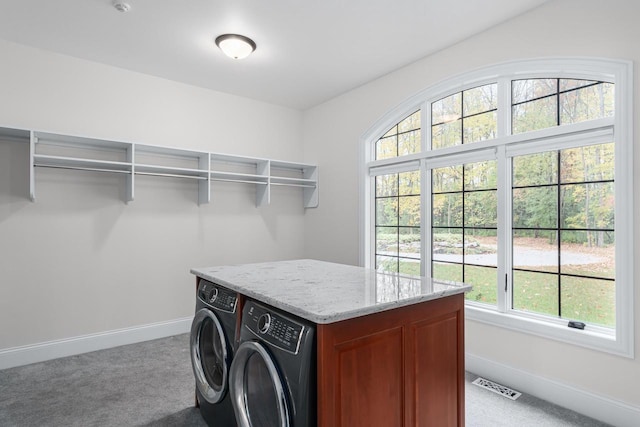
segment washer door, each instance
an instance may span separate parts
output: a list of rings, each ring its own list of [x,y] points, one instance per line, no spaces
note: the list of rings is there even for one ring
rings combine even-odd
[[[228,385],[228,375],[231,362],[229,349],[224,331],[217,317],[211,310],[203,308],[196,313],[192,323],[190,339],[190,348],[192,365],[196,381],[196,386],[206,401],[210,403],[217,403],[224,398]]]
[[[289,409],[282,381],[275,364],[267,350],[262,344],[252,341],[247,341],[240,345],[234,357],[231,369],[230,384],[231,397],[239,427],[289,427]]]

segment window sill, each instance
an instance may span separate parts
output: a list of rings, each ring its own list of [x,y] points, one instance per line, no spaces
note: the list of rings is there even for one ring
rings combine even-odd
[[[467,303],[465,307],[465,315],[466,319],[512,330],[587,348],[633,359],[633,342],[629,339],[625,339],[619,330],[609,332],[604,328],[590,329],[589,325],[583,330],[569,328],[565,323],[555,322],[519,314],[509,313],[501,313],[489,308]]]

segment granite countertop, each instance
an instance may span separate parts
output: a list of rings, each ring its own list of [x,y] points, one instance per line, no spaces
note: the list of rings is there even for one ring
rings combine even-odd
[[[397,274],[379,273],[374,270],[352,266],[312,260],[285,261],[201,268],[191,268],[191,273],[259,301],[318,324],[326,324],[461,293],[471,290],[472,286],[461,283],[435,280],[422,277],[402,276]]]

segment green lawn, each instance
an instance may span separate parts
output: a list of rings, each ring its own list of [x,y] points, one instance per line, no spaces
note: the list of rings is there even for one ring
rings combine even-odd
[[[615,326],[615,282],[600,280],[562,276],[561,302],[562,318],[613,327]],[[513,304],[515,309],[554,316],[558,316],[558,290],[557,275],[516,271],[513,276],[514,285]],[[465,282],[474,286],[473,290],[467,294],[465,299],[495,306],[497,298],[496,290],[497,276],[497,270],[493,268],[466,266]],[[462,281],[462,266],[435,262],[433,276],[437,278],[458,281]],[[403,273],[419,275],[419,263],[407,263],[400,261],[400,268]],[[589,274],[588,270],[582,274]],[[613,275],[612,271],[606,275]]]

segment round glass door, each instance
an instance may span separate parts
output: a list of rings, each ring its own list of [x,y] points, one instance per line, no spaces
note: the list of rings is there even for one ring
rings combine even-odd
[[[192,365],[198,389],[208,403],[218,403],[226,394],[230,360],[226,337],[219,321],[213,312],[207,309],[201,309],[196,314],[191,327],[190,345]]]
[[[257,342],[249,341],[244,343],[239,347],[231,367],[230,386],[234,408],[239,427],[289,427],[289,411],[282,381],[273,361],[264,347]]]

